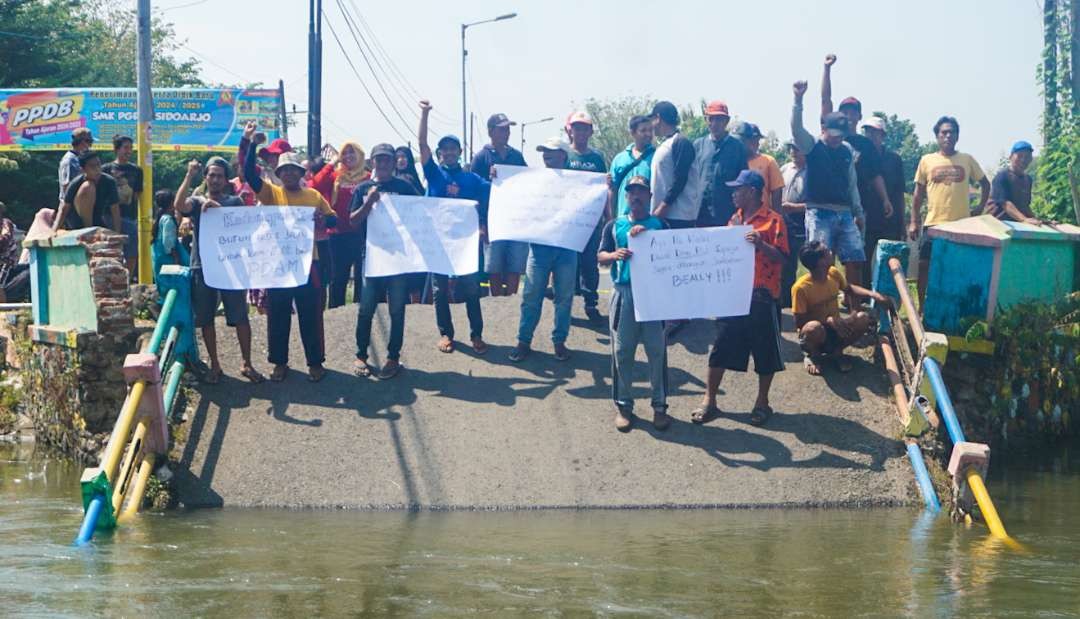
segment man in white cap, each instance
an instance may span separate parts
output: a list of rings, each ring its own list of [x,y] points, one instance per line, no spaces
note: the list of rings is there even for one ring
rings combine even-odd
[[[553,281],[555,314],[552,337],[555,360],[562,361],[569,359],[570,353],[565,344],[571,324],[571,310],[578,269],[578,253],[570,249],[535,243],[531,243],[526,270],[526,281],[522,300],[517,345],[509,354],[509,359],[514,363],[523,361],[531,350],[533,334],[541,316],[545,288],[550,277]],[[541,153],[546,167],[553,169],[566,169],[570,155],[570,145],[558,137],[552,137],[536,148]]]
[[[604,154],[590,147],[589,142],[594,130],[592,117],[585,111],[575,111],[570,114],[566,121],[565,131],[570,140],[569,158],[566,167],[570,169],[601,173],[607,173],[607,164]],[[590,321],[597,322],[603,319],[597,308],[598,303],[599,271],[596,255],[604,221],[602,217],[589,242],[579,256],[578,277],[578,292],[583,298],[586,314]]]
[[[905,182],[902,160],[898,154],[885,148],[887,129],[885,121],[882,117],[874,115],[862,120],[860,126],[864,136],[871,142],[879,160],[879,167],[887,198],[891,206],[891,212],[887,213],[876,191],[866,192],[862,199],[866,219],[865,224],[865,250],[868,261],[873,262],[877,244],[881,240],[904,240]],[[873,273],[868,269],[864,269],[862,286],[870,286]]]

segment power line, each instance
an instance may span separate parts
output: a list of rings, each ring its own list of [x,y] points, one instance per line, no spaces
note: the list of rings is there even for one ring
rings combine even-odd
[[[419,120],[419,113],[416,108],[415,101],[411,101],[400,90],[390,74],[383,65],[379,58],[379,55],[375,53],[374,48],[363,35],[361,28],[357,26],[356,31],[359,35],[360,40],[367,48],[375,62],[394,90],[406,105],[407,109],[410,109],[415,117]],[[339,6],[346,15],[346,22],[351,21],[354,26],[356,22],[354,17],[346,11],[346,7],[339,2]]]
[[[376,48],[391,69],[392,72],[407,91],[418,100],[426,97],[422,94],[412,84],[381,43],[374,30],[367,22],[353,0],[348,0],[353,12],[359,23],[368,34],[368,40],[373,41]],[[444,123],[453,123],[454,121],[442,114],[437,110],[432,110],[431,117],[435,118]]]
[[[371,91],[367,86],[349,55],[332,25],[331,21],[327,20],[326,24],[333,36],[347,62],[353,71],[356,77],[379,113],[398,137],[405,142],[409,142],[409,139],[402,135],[398,129],[381,107]]]

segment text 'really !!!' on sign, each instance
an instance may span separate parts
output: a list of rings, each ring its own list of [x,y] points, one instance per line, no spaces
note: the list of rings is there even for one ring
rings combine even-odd
[[[559,247],[581,252],[596,228],[606,204],[608,188],[606,175],[593,172],[500,165],[495,166],[488,217],[489,240],[493,241],[504,240],[521,241]]]
[[[315,209],[311,207],[275,206],[257,207],[221,207],[208,209],[200,216],[198,245],[204,280],[209,287],[226,290],[288,288],[300,286],[307,283],[313,260]]]
[[[633,254],[630,259],[632,292],[634,297],[635,317],[638,321],[714,318],[745,315],[749,312],[754,276],[754,246],[744,238],[750,230],[750,225],[708,228],[646,231],[629,239],[628,247]]]

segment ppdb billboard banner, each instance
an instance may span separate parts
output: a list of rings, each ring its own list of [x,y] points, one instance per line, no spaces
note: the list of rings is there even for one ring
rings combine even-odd
[[[108,144],[115,134],[136,136],[137,94],[134,88],[101,89],[85,88],[59,89],[0,89],[0,151],[25,150],[61,150],[69,148],[71,131],[84,126],[90,129],[96,141]],[[152,124],[152,141],[154,150],[218,150],[238,146],[246,122],[254,119],[271,140],[280,136],[281,99],[278,90],[248,89],[153,89],[155,119]]]

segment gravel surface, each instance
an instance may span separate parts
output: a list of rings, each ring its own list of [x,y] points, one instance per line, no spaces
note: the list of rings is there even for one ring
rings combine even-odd
[[[506,360],[516,335],[520,297],[483,299],[489,354],[478,358],[460,339],[469,332],[463,306],[452,308],[459,339],[457,352],[446,355],[436,350],[437,332],[431,306],[408,305],[402,374],[389,381],[353,377],[355,304],[325,313],[328,377],[319,384],[307,383],[298,330],[293,326],[292,371],[284,383],[251,385],[239,376],[239,354],[230,329],[219,323],[219,346],[226,375],[219,385],[198,385],[181,467],[176,473],[182,503],[189,506],[244,506],[388,509],[514,509],[568,507],[677,507],[856,506],[916,503],[915,487],[888,396],[888,383],[870,348],[853,350],[855,368],[847,375],[827,366],[824,378],[806,375],[794,335],[786,331],[783,344],[788,369],[775,378],[771,400],[776,413],[764,429],[749,425],[749,414],[756,392],[755,375],[728,373],[719,402],[726,415],[702,427],[689,423],[690,412],[699,404],[713,327],[708,321],[695,321],[676,334],[669,346],[672,428],[662,433],[651,428],[643,350],[639,351],[639,418],[628,435],[614,430],[610,385],[609,339],[606,324],[593,328],[584,321],[578,298],[570,338],[571,360],[560,363],[550,354],[551,305],[547,303],[530,358],[518,365]],[[388,320],[381,306],[374,328],[372,363],[381,364]],[[267,375],[264,319],[253,319],[255,363]]]

